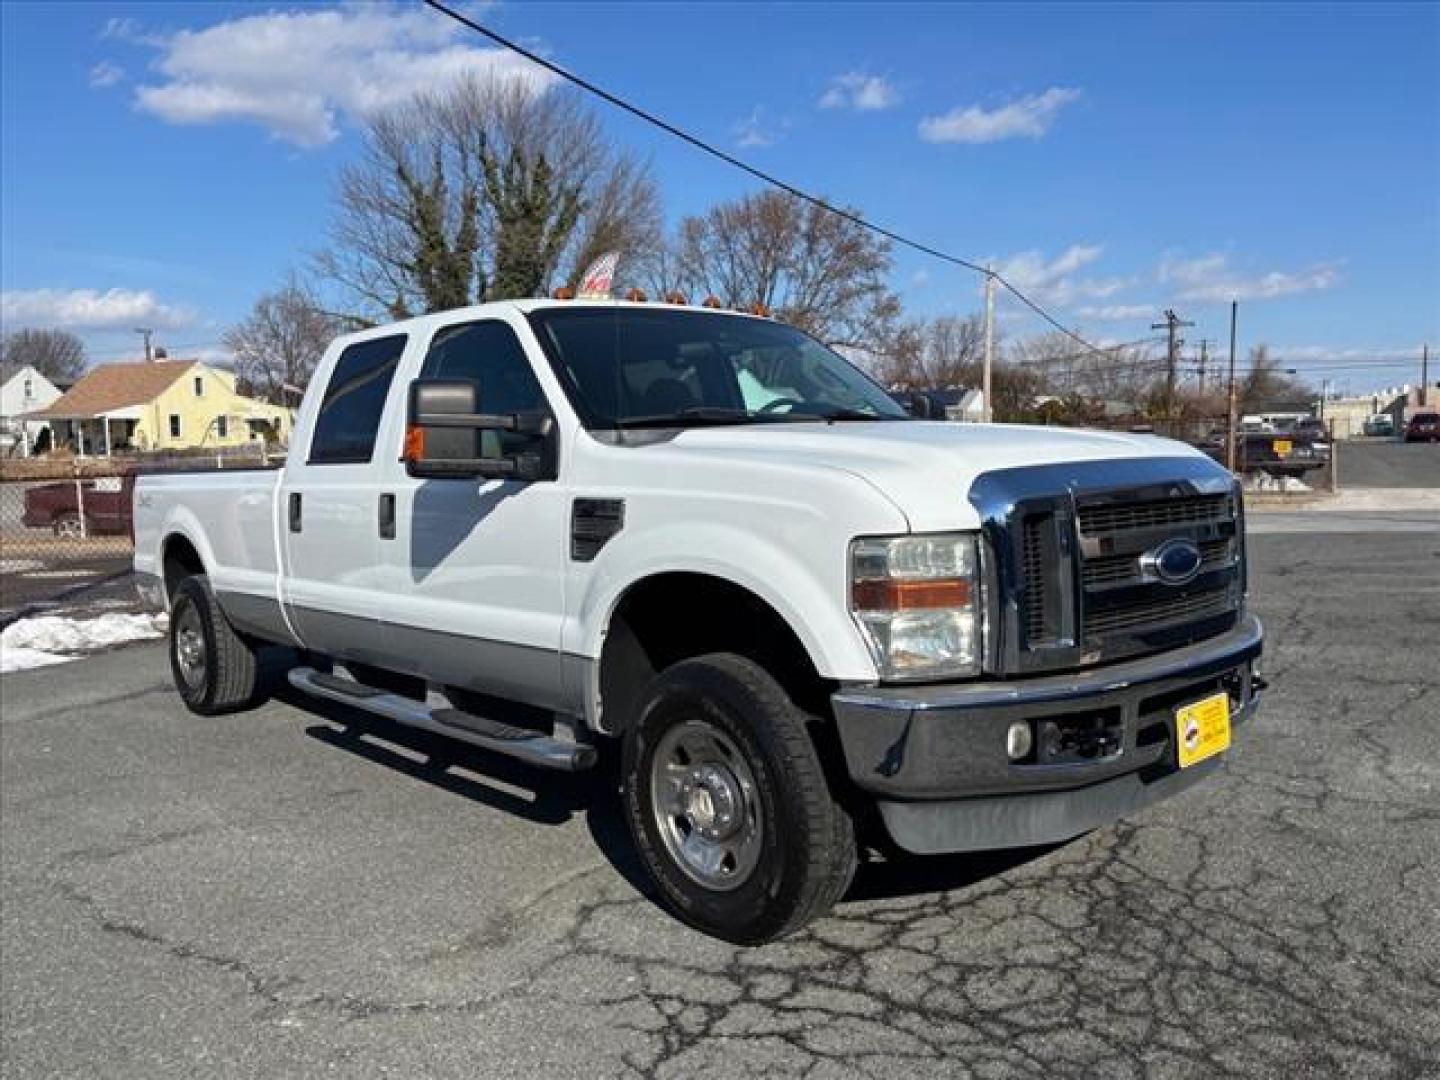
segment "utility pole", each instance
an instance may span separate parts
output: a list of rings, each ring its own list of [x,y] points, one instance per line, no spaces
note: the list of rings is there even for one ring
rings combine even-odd
[[[1178,336],[1178,330],[1182,327],[1190,327],[1195,325],[1193,321],[1182,320],[1171,308],[1163,312],[1164,322],[1152,324],[1151,329],[1166,329],[1168,333],[1167,372],[1165,403],[1166,418],[1172,418],[1174,413],[1178,353],[1181,340]]]
[[[983,408],[982,415],[985,423],[993,422],[992,383],[993,351],[994,347],[994,311],[995,275],[987,264],[985,275],[984,345],[982,386]]]
[[[1237,391],[1235,375],[1238,301],[1232,300],[1230,331],[1228,386],[1228,417],[1226,446],[1227,468],[1233,473],[1236,467],[1237,407]]]
[[[1205,394],[1208,365],[1208,344],[1210,343],[1208,339],[1202,339],[1200,342],[1200,355],[1198,365],[1198,373],[1199,387],[1201,395]]]
[[[1428,342],[1422,346],[1422,358],[1420,392],[1418,406],[1425,407],[1428,403]]]
[[[135,332],[143,336],[146,363],[151,362],[153,358],[151,340],[154,330],[151,328],[136,328]]]

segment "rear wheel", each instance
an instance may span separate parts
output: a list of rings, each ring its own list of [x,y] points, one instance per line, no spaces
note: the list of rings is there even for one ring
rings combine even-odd
[[[731,654],[713,654],[677,663],[654,679],[626,738],[623,771],[627,816],[639,853],[667,905],[683,920],[710,934],[740,944],[758,944],[787,935],[822,914],[844,893],[855,867],[854,824],[832,796],[807,725],[807,719],[768,672],[750,660]]]
[[[52,529],[55,536],[62,539],[80,539],[84,537],[84,529],[82,521],[78,514],[73,512],[64,514],[54,520],[52,524]]]
[[[188,708],[199,715],[214,715],[244,708],[254,702],[260,683],[260,672],[255,648],[233,629],[221,611],[204,575],[185,578],[176,589],[170,611],[169,648],[172,672],[177,689]]]

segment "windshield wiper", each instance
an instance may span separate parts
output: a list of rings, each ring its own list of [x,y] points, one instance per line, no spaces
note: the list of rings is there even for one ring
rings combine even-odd
[[[672,413],[619,418],[613,423],[616,429],[651,427],[687,426],[698,424],[742,424],[752,422],[755,418],[746,410],[715,406],[690,406]]]
[[[875,413],[871,413],[849,408],[841,408],[819,413],[793,412],[786,414],[791,417],[803,417],[807,419],[817,419],[829,422],[844,421],[877,421],[902,418],[898,417],[890,417]]]

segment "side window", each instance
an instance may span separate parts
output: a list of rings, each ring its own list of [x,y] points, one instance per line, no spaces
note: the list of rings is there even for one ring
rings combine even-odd
[[[521,344],[513,329],[504,322],[490,320],[445,328],[435,335],[422,367],[421,376],[431,378],[472,379],[479,383],[477,408],[482,412],[496,414],[549,412],[548,403]],[[485,432],[483,451],[488,457],[525,448],[528,438],[510,433]]]
[[[378,429],[391,383],[406,343],[406,335],[396,335],[357,343],[345,349],[336,362],[317,415],[308,460],[310,464],[367,463],[372,457]]]
[[[171,438],[177,438],[181,437],[181,418],[179,414],[169,414],[169,432]]]

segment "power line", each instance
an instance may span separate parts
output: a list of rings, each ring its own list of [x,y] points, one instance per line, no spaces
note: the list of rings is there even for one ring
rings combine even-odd
[[[426,5],[503,47],[607,102],[611,105],[756,178],[810,204],[901,245],[945,262],[985,275],[1003,287],[1025,306],[1057,330],[1092,352],[1104,352],[1060,322],[997,271],[915,240],[830,204],[823,199],[760,169],[640,107],[635,105],[484,26],[437,0],[422,0]]]

